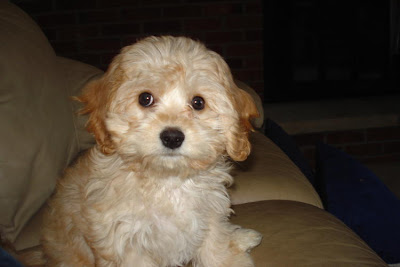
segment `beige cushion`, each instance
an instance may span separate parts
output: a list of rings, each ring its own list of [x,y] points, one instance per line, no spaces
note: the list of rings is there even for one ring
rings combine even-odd
[[[79,95],[84,85],[91,80],[99,78],[103,73],[101,70],[86,64],[76,61],[60,57],[57,59],[58,63],[63,70],[67,79],[66,78],[66,83],[68,91],[68,95],[73,96]],[[22,230],[13,244],[17,250],[21,250],[33,247],[39,245],[40,233],[40,227],[42,222],[43,208],[42,208],[33,216]],[[86,116],[78,116],[77,112],[80,108],[80,104],[76,101],[72,101],[73,114],[76,137],[76,143],[78,147],[78,151],[84,150],[94,145],[95,141],[93,136],[87,132],[85,128]]]
[[[66,88],[68,91],[68,96],[72,98],[72,97],[80,95],[83,88],[88,82],[94,79],[99,79],[103,75],[103,71],[97,68],[87,64],[77,61],[61,57],[56,58],[66,78]],[[95,140],[92,134],[89,133],[86,129],[87,116],[79,115],[78,112],[82,108],[82,104],[77,101],[70,101],[72,108],[72,115],[73,115],[78,151],[82,151],[87,149],[91,147],[95,144]]]
[[[282,201],[268,201],[238,205],[234,207],[235,214],[232,218],[233,223],[256,230],[263,234],[263,239],[261,245],[255,248],[252,253],[253,258],[257,267],[271,266],[275,267],[286,266],[307,266],[346,267],[387,266],[359,237],[340,221],[325,211],[304,203],[280,200]]]
[[[237,163],[233,173],[235,180],[234,186],[230,190],[231,198],[233,204],[238,204],[263,200],[292,200],[307,203],[322,208],[322,202],[313,187],[297,166],[289,159],[287,155],[268,138],[259,132],[251,133],[252,152],[246,161]]]
[[[29,219],[42,205],[52,192],[57,178],[77,153],[79,148],[76,138],[71,102],[68,95],[66,74],[49,43],[38,26],[21,10],[7,1],[0,1],[0,124],[2,128],[0,132],[1,147],[0,154],[0,231],[5,238],[14,241],[20,230]]]

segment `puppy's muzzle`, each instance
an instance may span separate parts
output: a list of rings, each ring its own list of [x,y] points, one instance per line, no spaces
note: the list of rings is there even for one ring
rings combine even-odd
[[[178,129],[174,128],[166,128],[165,130],[161,132],[160,137],[161,140],[164,146],[168,148],[173,149],[179,148],[182,144],[185,138],[185,136],[183,132]]]

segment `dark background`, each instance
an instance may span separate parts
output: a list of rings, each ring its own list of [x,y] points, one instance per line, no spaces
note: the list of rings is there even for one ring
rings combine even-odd
[[[167,34],[188,36],[203,42],[210,48],[221,54],[229,64],[235,77],[247,83],[263,96],[264,90],[263,55],[263,25],[262,0],[235,0],[229,1],[183,0],[41,0],[11,0],[30,15],[39,25],[49,39],[57,54],[96,66],[104,70],[115,55],[119,52],[122,47],[133,43],[139,38],[150,35],[158,35]]]
[[[121,47],[128,45],[145,36],[166,34],[190,36],[203,42],[210,48],[221,54],[229,64],[235,77],[245,82],[255,89],[265,102],[289,101],[387,94],[399,92],[398,74],[399,70],[399,5],[397,0],[233,0],[229,1],[213,0],[84,0],[11,0],[35,19],[50,41],[58,55],[75,59],[98,67],[105,70],[110,61],[119,51]]]

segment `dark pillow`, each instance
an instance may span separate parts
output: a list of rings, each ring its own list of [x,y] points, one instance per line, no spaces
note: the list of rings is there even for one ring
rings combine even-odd
[[[21,264],[9,254],[4,250],[1,247],[0,249],[0,267],[23,267],[22,264]]]
[[[265,123],[265,135],[272,141],[289,157],[308,179],[313,186],[315,181],[314,173],[307,160],[297,146],[295,142],[292,137],[285,132],[278,124],[268,118]]]
[[[381,180],[368,169],[360,163],[345,153],[329,145],[323,144],[317,144],[317,171],[316,180],[318,188],[326,209],[341,220],[361,237],[380,257],[388,263],[400,263],[400,201],[384,184]]]

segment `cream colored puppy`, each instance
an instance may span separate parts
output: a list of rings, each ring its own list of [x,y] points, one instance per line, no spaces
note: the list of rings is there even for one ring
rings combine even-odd
[[[133,266],[137,267],[166,266],[182,266],[191,262],[193,266],[213,267],[218,266],[254,266],[248,251],[260,243],[261,237],[259,233],[230,224],[228,218],[231,213],[230,202],[226,187],[232,183],[228,158],[238,161],[245,160],[250,151],[248,132],[251,128],[249,118],[257,116],[257,110],[250,96],[235,85],[228,66],[219,55],[207,49],[203,45],[188,38],[164,36],[147,38],[127,47],[115,58],[104,76],[88,85],[78,99],[86,105],[82,112],[89,114],[87,129],[95,136],[97,144],[77,161],[59,182],[55,194],[49,202],[49,208],[44,224],[43,245],[49,266]]]

